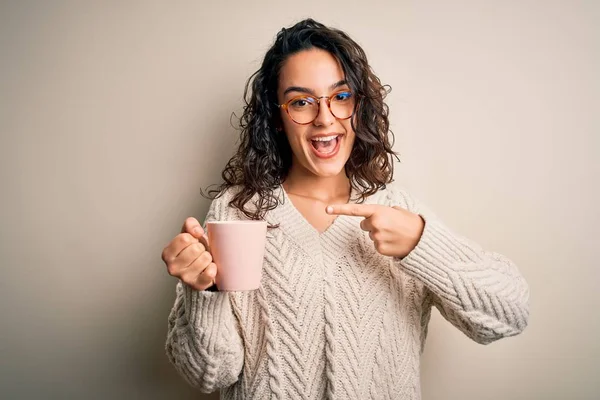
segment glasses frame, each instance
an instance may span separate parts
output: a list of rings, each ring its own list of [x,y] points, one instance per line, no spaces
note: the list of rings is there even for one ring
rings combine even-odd
[[[276,104],[279,108],[283,108],[292,121],[297,124],[302,125],[306,125],[311,124],[318,118],[320,111],[320,105],[321,99],[327,99],[327,104],[329,111],[336,119],[341,120],[346,120],[352,117],[354,114],[356,106],[356,102],[350,116],[344,118],[340,118],[336,116],[333,112],[331,108],[331,100],[336,96],[341,93],[350,93],[353,97],[355,96],[353,92],[349,90],[341,90],[336,92],[329,96],[322,96],[318,97],[310,95],[299,95],[294,97],[288,101],[283,104]],[[313,120],[305,123],[301,123],[296,121],[291,115],[288,108],[291,103],[296,100],[300,98],[304,98],[309,97],[316,99],[318,107],[317,113]]]

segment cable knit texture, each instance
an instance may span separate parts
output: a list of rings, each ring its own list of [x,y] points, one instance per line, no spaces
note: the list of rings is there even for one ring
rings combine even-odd
[[[367,232],[359,228],[360,218],[340,215],[325,232],[319,233],[300,214],[281,187],[275,189],[281,203],[266,215],[267,222],[281,226],[268,232],[261,286],[258,290],[245,292],[197,292],[179,281],[175,303],[168,320],[167,355],[174,366],[189,383],[203,392],[221,391],[221,399],[391,399],[420,399],[420,356],[423,350],[432,306],[436,306],[446,319],[476,342],[484,344],[520,333],[527,325],[529,292],[527,284],[511,261],[500,254],[485,251],[477,244],[453,232],[404,190],[392,185],[370,197],[367,203],[402,207],[421,215],[426,222],[423,234],[415,249],[402,259],[383,256],[376,252]],[[206,220],[239,220],[247,217],[228,205],[232,195],[230,190],[211,204]]]

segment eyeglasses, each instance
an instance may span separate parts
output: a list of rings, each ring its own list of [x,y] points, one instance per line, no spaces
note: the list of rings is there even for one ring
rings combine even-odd
[[[305,95],[298,96],[293,98],[284,104],[278,105],[277,106],[286,110],[291,119],[298,124],[305,125],[312,123],[317,117],[319,113],[321,99],[326,99],[329,110],[335,118],[344,120],[350,118],[354,112],[355,101],[353,93],[347,90],[334,93],[330,96],[325,96],[317,97]]]

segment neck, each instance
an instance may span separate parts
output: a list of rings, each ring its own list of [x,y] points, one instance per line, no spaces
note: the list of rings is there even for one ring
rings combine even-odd
[[[350,182],[343,169],[339,175],[328,177],[320,177],[306,171],[292,168],[289,173],[283,184],[284,190],[288,193],[320,200],[327,203],[335,199],[347,199],[350,193]]]

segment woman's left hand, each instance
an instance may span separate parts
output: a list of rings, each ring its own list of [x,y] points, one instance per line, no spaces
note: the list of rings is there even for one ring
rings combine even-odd
[[[409,254],[416,246],[420,239],[424,228],[425,223],[421,216],[417,215],[397,206],[391,207],[373,204],[345,204],[341,205],[331,205],[326,208],[326,212],[331,215],[339,215],[356,216],[366,218],[359,223],[362,230],[369,232],[369,236],[374,243],[376,250],[382,255],[402,258]]]

